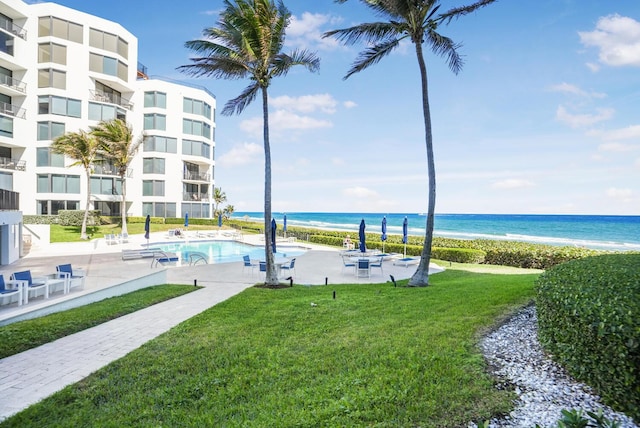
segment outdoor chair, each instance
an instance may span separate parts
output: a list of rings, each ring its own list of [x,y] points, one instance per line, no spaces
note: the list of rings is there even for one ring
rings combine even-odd
[[[289,275],[287,276],[291,277],[292,276],[291,272],[295,272],[295,264],[296,258],[292,258],[289,264],[285,264],[281,265],[280,269],[283,273],[283,277],[285,275],[284,272],[289,272]]]
[[[358,259],[357,264],[357,277],[364,277],[369,278],[370,276],[370,261],[367,259]]]
[[[243,258],[243,272],[247,269],[248,269],[252,272],[250,273],[253,274],[253,269],[258,265],[254,262],[252,262],[249,255],[244,255]]]
[[[377,260],[371,261],[370,266],[371,269],[375,268],[379,268],[382,276],[383,274],[383,269],[382,265],[383,261],[383,257],[381,255]]]
[[[7,289],[5,283],[4,276],[0,273],[0,304],[11,304],[14,297],[17,297],[16,301],[18,302],[18,306],[22,305],[22,289],[20,285],[15,289]]]
[[[27,303],[31,293],[33,293],[33,297],[37,297],[41,289],[46,300],[49,296],[49,286],[48,281],[44,278],[33,278],[31,274],[30,270],[24,271],[16,272],[11,275],[11,280],[18,281],[24,281],[23,292],[24,303]]]
[[[65,279],[66,283],[66,288],[65,292],[69,292],[74,287],[84,288],[86,273],[81,269],[77,268],[73,269],[71,264],[64,264],[56,266],[56,269],[58,278]]]
[[[351,268],[355,269],[356,265],[357,264],[349,259],[351,258],[344,256],[342,256],[343,265],[342,270],[344,271],[345,268]]]

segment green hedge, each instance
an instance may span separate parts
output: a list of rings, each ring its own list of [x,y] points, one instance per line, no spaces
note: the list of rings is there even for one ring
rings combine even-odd
[[[435,259],[461,263],[470,263],[477,264],[484,263],[486,255],[485,251],[472,249],[452,248],[441,248],[433,247],[431,253],[431,257]]]
[[[574,377],[590,385],[602,396],[606,403],[640,421],[640,254],[611,254],[587,258],[558,265],[541,275],[537,282],[537,297],[536,304],[538,312],[539,336],[542,344]]]

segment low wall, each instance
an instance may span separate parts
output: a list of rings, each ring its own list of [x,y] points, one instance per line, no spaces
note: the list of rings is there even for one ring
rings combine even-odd
[[[68,295],[62,300],[58,302],[52,302],[48,305],[28,312],[22,313],[10,318],[0,321],[0,326],[5,325],[24,320],[32,319],[82,306],[108,298],[126,294],[138,290],[149,287],[167,283],[167,279],[166,268],[141,277],[105,288],[76,296]]]

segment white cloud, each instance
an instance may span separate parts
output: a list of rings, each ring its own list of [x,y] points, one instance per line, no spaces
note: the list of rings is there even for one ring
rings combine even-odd
[[[308,116],[303,116],[283,110],[278,110],[269,116],[269,122],[270,132],[276,134],[285,131],[297,130],[298,131],[325,128],[329,128],[333,126],[332,122],[324,120],[318,120]],[[253,118],[245,120],[240,123],[240,129],[254,136],[262,136],[263,128],[263,117],[257,116]]]
[[[331,160],[332,165],[337,166],[343,166],[347,163],[346,162],[344,158],[333,157]]]
[[[352,197],[361,199],[364,198],[376,198],[380,195],[375,191],[364,187],[357,186],[353,187],[347,188],[343,190],[343,195],[347,197]]]
[[[609,120],[614,115],[614,110],[609,108],[603,108],[597,109],[598,113],[596,114],[570,114],[565,107],[561,105],[558,108],[556,112],[556,119],[568,125],[573,128],[587,127],[603,121]]]
[[[594,98],[605,98],[606,94],[594,92],[588,92],[574,85],[563,82],[562,84],[553,85],[550,89],[551,91],[564,93],[581,96],[581,97]]]
[[[636,149],[636,147],[632,145],[627,145],[619,143],[604,143],[606,144],[602,144],[597,148],[601,151],[610,152],[620,152],[618,153],[632,151]]]
[[[606,141],[614,141],[634,139],[638,140],[640,143],[640,125],[634,125],[627,127],[613,130],[605,131],[591,131],[587,133],[587,135],[600,138]]]
[[[322,34],[331,27],[333,29],[340,19],[330,15],[315,13],[304,12],[301,16],[292,16],[287,32],[286,44],[298,48],[312,50],[321,50],[328,51],[341,48],[341,45],[333,38],[322,39]],[[328,28],[324,29],[325,25]]]
[[[216,163],[225,166],[232,166],[243,165],[261,161],[264,151],[262,146],[255,143],[245,143],[240,146],[235,146],[229,151],[217,157]]]
[[[588,68],[594,73],[599,71],[600,70],[600,66],[598,64],[592,63],[586,63],[587,68]]]
[[[319,110],[328,114],[332,114],[336,112],[336,107],[339,103],[329,94],[317,94],[313,95],[306,95],[298,97],[283,96],[275,97],[270,100],[270,104],[276,108],[309,113]]]
[[[607,189],[606,194],[608,197],[625,202],[632,202],[634,193],[631,189],[623,188],[616,188],[612,187],[612,188]]]
[[[586,46],[593,46],[599,48],[599,61],[604,64],[612,66],[640,66],[640,22],[628,17],[624,17],[617,14],[613,14],[599,19],[596,25],[596,30],[589,32],[579,32],[580,40]]]
[[[343,102],[344,107],[348,108],[348,109],[357,107],[357,104],[353,101],[347,101]]]
[[[509,190],[527,188],[535,186],[533,182],[523,179],[507,179],[495,182],[490,186],[495,189]]]

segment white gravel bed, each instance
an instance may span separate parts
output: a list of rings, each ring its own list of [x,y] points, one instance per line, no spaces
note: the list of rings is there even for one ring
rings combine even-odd
[[[533,427],[537,424],[542,427],[555,427],[558,420],[562,417],[561,410],[580,409],[591,411],[602,409],[606,418],[618,420],[623,428],[639,428],[632,419],[621,413],[616,412],[601,403],[599,398],[588,386],[576,381],[561,367],[545,356],[537,337],[537,314],[534,306],[529,306],[516,314],[503,325],[482,339],[480,346],[494,376],[510,385],[519,396],[514,410],[504,418],[491,420],[490,427]]]

